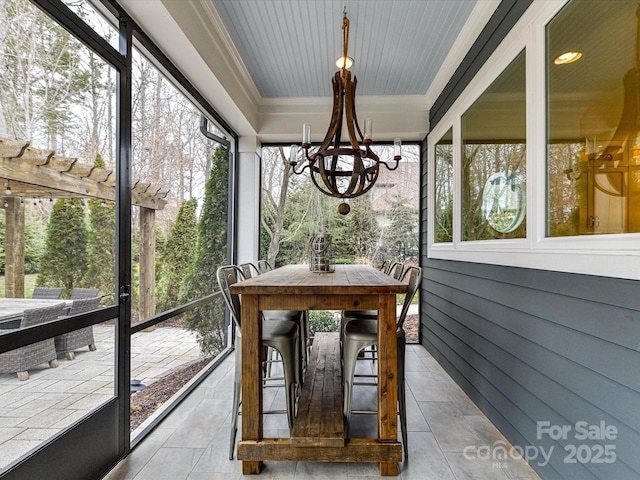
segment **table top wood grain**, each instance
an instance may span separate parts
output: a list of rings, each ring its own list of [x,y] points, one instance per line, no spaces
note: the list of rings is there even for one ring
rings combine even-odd
[[[270,271],[230,286],[231,293],[268,295],[272,294],[300,295],[312,293],[316,295],[388,294],[394,294],[405,293],[407,288],[405,284],[368,265],[336,265],[335,272],[327,273],[315,273],[310,271],[308,265],[288,265]]]

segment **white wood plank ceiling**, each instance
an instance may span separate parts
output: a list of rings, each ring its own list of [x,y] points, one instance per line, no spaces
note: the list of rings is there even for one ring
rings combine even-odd
[[[477,0],[212,0],[229,34],[262,98],[311,97],[331,97],[331,79],[336,69],[334,61],[342,52],[342,13],[345,5],[350,21],[349,55],[356,60],[352,70],[358,78],[358,95],[425,95],[475,5]]]

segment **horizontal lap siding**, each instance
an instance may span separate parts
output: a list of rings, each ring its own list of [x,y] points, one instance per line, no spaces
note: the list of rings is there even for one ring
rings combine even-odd
[[[422,294],[421,341],[515,446],[554,447],[550,466],[540,467],[531,462],[544,478],[569,478],[640,479],[640,394],[640,307],[638,282],[544,271],[448,261],[426,260]],[[612,464],[565,464],[564,444],[593,445],[588,441],[574,439],[572,429],[566,442],[536,438],[536,421],[548,421],[553,425],[573,425],[580,420],[596,425],[602,421],[619,429],[616,440],[595,442],[615,445],[617,460]]]

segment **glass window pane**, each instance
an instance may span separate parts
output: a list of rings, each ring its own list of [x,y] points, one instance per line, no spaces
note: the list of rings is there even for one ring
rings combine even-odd
[[[376,183],[368,193],[349,200],[350,212],[346,215],[339,214],[338,205],[344,201],[323,194],[313,184],[307,170],[301,175],[294,175],[288,166],[289,146],[262,147],[262,212],[261,255],[275,266],[308,262],[308,243],[310,235],[326,232],[332,234],[335,263],[358,263],[367,262],[378,266],[383,260],[418,262],[419,146],[414,144],[403,144],[402,149],[402,158],[397,169],[392,171],[381,165]],[[393,164],[393,145],[373,145],[372,150],[384,161]],[[286,201],[281,201],[282,196],[286,196]]]
[[[435,211],[435,242],[453,242],[453,158],[452,129],[451,129],[435,144],[435,201],[434,205]]]
[[[115,390],[115,333],[117,324],[116,319],[87,327],[0,354],[0,408],[3,434],[0,440],[0,469],[4,469],[17,462],[94,410],[113,398]],[[3,333],[6,323],[0,322],[0,337]]]
[[[118,30],[99,13],[91,3],[85,0],[61,0],[64,4],[83,20],[89,26],[99,35],[107,41],[111,46],[117,50],[119,49],[119,37]]]
[[[463,161],[462,194],[463,240],[480,240],[504,238],[524,238],[526,234],[525,214],[526,210],[526,102],[525,79],[525,53],[522,52],[464,114],[462,118]]]
[[[71,301],[81,288],[92,297],[103,296],[99,309],[112,303],[115,289],[115,153],[118,149],[115,131],[116,93],[116,71],[28,0],[2,1],[0,19],[3,29],[0,45],[3,61],[0,65],[0,137],[5,148],[0,164],[1,205],[0,212],[0,234],[5,263],[0,302],[0,337],[10,328],[25,328],[31,316],[25,311],[57,305],[74,308]],[[24,457],[114,397],[116,318],[0,354],[0,407],[3,431],[0,437],[0,470]],[[11,302],[24,302],[12,319],[5,320]],[[69,318],[63,310],[48,320],[62,326]],[[34,349],[45,356],[30,357]]]
[[[134,197],[132,216],[132,321],[136,323],[218,291],[216,276],[217,267],[227,263],[229,204],[229,150],[204,136],[200,130],[201,112],[143,52],[134,48],[133,74],[132,137],[132,182],[150,185],[149,190],[163,192],[162,201],[150,206],[139,205]],[[131,374],[132,384],[130,431],[134,437],[140,434],[158,411],[172,396],[226,347],[229,339],[223,298],[217,294],[209,303],[170,318],[132,336]],[[220,137],[226,136],[210,123],[209,131]]]
[[[586,0],[573,0],[547,25],[548,139],[547,165],[548,175],[547,227],[549,236],[562,236],[640,232],[639,191],[640,147],[637,105],[639,89],[637,55],[638,20],[636,16],[637,2],[625,0],[613,2],[594,2]],[[583,27],[595,18],[602,20],[596,30]]]

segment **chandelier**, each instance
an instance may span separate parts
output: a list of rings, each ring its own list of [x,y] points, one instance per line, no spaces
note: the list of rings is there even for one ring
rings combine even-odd
[[[342,199],[356,198],[368,192],[374,185],[378,177],[380,164],[384,164],[389,171],[397,169],[401,156],[401,139],[394,138],[393,165],[384,162],[371,150],[372,138],[372,119],[365,119],[363,133],[359,125],[355,109],[355,94],[357,79],[349,70],[355,62],[348,56],[349,22],[345,6],[342,26],[343,34],[343,55],[337,59],[336,64],[340,70],[336,72],[332,80],[333,92],[333,106],[330,124],[324,139],[318,150],[310,155],[311,143],[311,129],[308,123],[303,124],[302,147],[305,158],[299,165],[297,159],[297,145],[291,145],[290,162],[294,174],[302,174],[308,167],[313,184],[323,193],[329,196]],[[341,214],[349,213],[350,208],[347,202],[340,204],[338,209]],[[342,140],[343,120],[348,134],[348,142]]]

